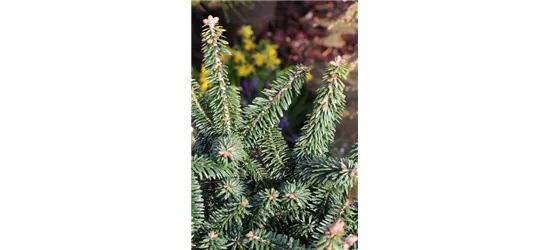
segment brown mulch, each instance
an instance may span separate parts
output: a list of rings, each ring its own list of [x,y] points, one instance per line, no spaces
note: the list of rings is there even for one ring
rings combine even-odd
[[[332,60],[338,55],[350,55],[356,52],[358,48],[358,36],[356,32],[352,32],[341,34],[335,38],[341,40],[340,46],[330,47],[317,41],[328,36],[335,30],[329,30],[323,24],[342,15],[353,2],[349,1],[345,2],[341,1],[285,1],[277,3],[277,11],[275,20],[271,22],[269,29],[262,37],[270,40],[279,45],[279,51],[283,58],[285,63],[290,64],[302,63],[309,65],[319,61],[326,62]]]

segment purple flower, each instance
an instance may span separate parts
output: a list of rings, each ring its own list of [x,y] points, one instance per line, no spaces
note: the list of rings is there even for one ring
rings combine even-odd
[[[298,139],[300,137],[299,134],[293,133],[291,133],[290,137],[290,141],[291,139],[292,143],[295,143]]]
[[[251,94],[252,98],[256,98],[254,97],[258,96],[258,84],[259,80],[257,76],[253,78],[252,77],[251,84]]]
[[[241,84],[241,87],[242,85],[244,91],[249,92],[250,92],[251,88],[248,82],[249,81],[243,80]]]
[[[285,117],[280,121],[279,126],[279,128],[284,129],[288,128],[290,124],[288,119],[289,118]]]
[[[256,89],[254,89],[256,88],[252,89],[251,94],[252,99],[258,96],[258,93]]]

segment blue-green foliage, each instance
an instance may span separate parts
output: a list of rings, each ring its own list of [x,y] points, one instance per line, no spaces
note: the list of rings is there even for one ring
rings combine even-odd
[[[289,148],[277,127],[284,112],[288,109],[304,83],[308,68],[300,64],[280,76],[250,105],[241,110],[237,87],[230,85],[226,75],[226,69],[219,58],[228,53],[222,34],[223,30],[217,23],[218,19],[210,17],[204,21],[203,40],[204,65],[209,71],[208,80],[212,86],[207,92],[200,92],[196,82],[192,79],[192,125],[196,132],[196,142],[192,150],[192,229],[193,247],[207,249],[340,249],[357,247],[355,236],[358,232],[357,200],[349,198],[349,191],[358,178],[358,142],[349,157],[340,159],[327,155],[333,141],[336,124],[340,119],[344,108],[343,81],[346,74],[345,60],[339,57],[331,63],[324,77],[324,84],[318,89],[319,94],[314,104],[315,110],[311,113],[295,148]]]

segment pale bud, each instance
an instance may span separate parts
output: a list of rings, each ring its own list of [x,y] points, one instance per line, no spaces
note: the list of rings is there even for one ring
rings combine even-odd
[[[212,231],[208,233],[208,237],[212,239],[215,238],[219,237],[218,236],[218,234],[216,232]]]
[[[255,236],[251,230],[250,232],[246,234],[246,236],[250,242],[251,241],[253,240]]]
[[[352,169],[349,174],[350,177],[358,177],[358,169]]]
[[[327,235],[331,236],[343,234],[344,233],[344,229],[345,223],[341,221],[338,220],[332,224],[328,225],[328,228]]]
[[[296,200],[296,196],[292,193],[288,193],[290,194],[286,194],[286,197],[292,200]]]
[[[272,194],[269,196],[269,200],[272,200],[277,198],[280,196],[277,194]]]
[[[350,204],[351,200],[349,199],[348,198],[345,202],[344,207],[348,209],[349,207],[350,209]]]

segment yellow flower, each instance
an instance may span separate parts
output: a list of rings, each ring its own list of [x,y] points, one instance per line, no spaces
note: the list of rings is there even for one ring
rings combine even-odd
[[[206,92],[209,87],[209,86],[208,82],[205,82],[201,84],[201,91]]]
[[[203,65],[202,66],[200,74],[200,80],[199,78],[201,85],[201,89],[202,91],[206,91],[208,89],[209,85],[207,79],[206,79],[208,71],[207,71]]]
[[[234,51],[233,56],[233,61],[238,64],[239,63],[243,62],[245,61],[245,57],[243,53],[239,51]]]
[[[249,51],[255,48],[256,46],[256,45],[252,40],[248,39],[245,39],[243,40],[244,44],[244,49],[247,51]]]
[[[259,53],[255,53],[252,57],[254,58],[256,66],[260,67],[264,65],[266,59],[265,55]]]
[[[276,57],[277,55],[277,53],[276,46],[269,44],[267,44],[265,48],[265,50],[266,54],[270,57]]]
[[[248,76],[255,71],[254,67],[251,65],[244,65],[240,66],[237,66],[237,72],[238,76],[242,77],[246,77]]]
[[[267,61],[267,67],[270,68],[275,68],[278,64],[279,66],[281,62],[279,58],[275,57],[269,57]]]
[[[306,80],[309,81],[312,79],[312,74],[309,72],[307,72],[306,76]]]
[[[245,25],[241,27],[240,32],[241,36],[244,38],[249,39],[254,33],[250,25]]]

